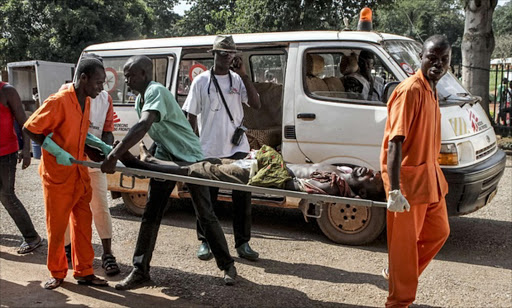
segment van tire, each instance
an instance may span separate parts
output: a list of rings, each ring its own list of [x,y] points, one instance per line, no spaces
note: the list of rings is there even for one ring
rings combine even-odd
[[[121,195],[124,202],[124,204],[127,210],[131,213],[137,216],[142,216],[146,207],[147,195],[146,193],[130,193],[122,192]]]
[[[353,245],[363,245],[374,241],[382,232],[386,225],[386,209],[374,207],[354,206],[349,204],[341,203],[323,203],[322,208],[322,214],[317,220],[320,229],[329,239],[338,244]]]

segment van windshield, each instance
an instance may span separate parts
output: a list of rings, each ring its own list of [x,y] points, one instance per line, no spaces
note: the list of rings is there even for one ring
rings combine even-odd
[[[391,55],[392,57],[407,75],[412,76],[421,66],[421,61],[419,57],[422,46],[418,42],[408,41],[392,40],[394,41],[386,41],[384,45],[386,49]],[[449,71],[437,84],[437,88],[439,96],[440,104],[453,103],[461,104],[460,103],[474,100],[470,93],[463,87],[458,79]]]

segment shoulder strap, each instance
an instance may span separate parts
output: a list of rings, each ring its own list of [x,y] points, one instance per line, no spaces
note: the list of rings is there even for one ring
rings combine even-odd
[[[217,80],[213,71],[213,66],[211,69],[211,79],[212,79],[215,86],[221,97],[221,99],[226,109],[230,119],[233,124],[234,122],[234,120],[231,114],[229,107],[228,107],[223,94],[222,90],[221,90]],[[229,72],[228,73],[229,75]]]

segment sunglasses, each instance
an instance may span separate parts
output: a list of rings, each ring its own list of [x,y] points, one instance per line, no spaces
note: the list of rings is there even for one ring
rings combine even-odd
[[[223,57],[230,55],[233,56],[237,53],[236,52],[226,51],[216,51],[217,54]]]

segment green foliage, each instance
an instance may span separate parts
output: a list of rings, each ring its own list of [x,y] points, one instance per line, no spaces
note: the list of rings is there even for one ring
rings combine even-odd
[[[5,66],[7,62],[19,61],[31,59],[76,63],[82,49],[91,44],[110,41],[139,38],[148,33],[152,25],[151,11],[142,0],[112,0],[108,1],[96,0],[85,0],[77,1],[73,0],[35,1],[3,0],[0,5],[0,13],[3,21],[1,31],[2,37],[0,41],[0,66]]]
[[[173,11],[174,6],[179,3],[179,0],[145,0],[146,3],[149,9],[149,14],[153,20],[153,27],[149,28],[147,33],[148,37],[167,37],[176,35],[175,32],[175,24],[182,18]]]
[[[195,3],[187,12],[183,18],[177,22],[175,29],[176,36],[208,35],[221,33],[225,33],[226,24],[233,14],[236,0],[203,0],[199,1],[188,1]]]
[[[375,22],[374,27],[378,31],[404,35],[415,39],[419,41],[423,41],[430,36],[436,34],[444,34],[452,44],[452,63],[461,63],[461,53],[460,49],[462,38],[464,31],[464,18],[462,6],[459,0],[397,0],[388,5],[380,6],[376,11],[374,15]]]
[[[504,35],[512,35],[512,1],[509,2],[502,6],[497,6],[494,12],[493,19],[493,26],[494,32],[497,37]]]
[[[355,18],[364,5],[373,8],[382,3],[388,3],[392,0],[366,0],[360,1],[350,0],[341,2],[336,0],[284,0],[280,1],[260,0],[204,0],[195,2],[183,19],[178,22],[175,32],[180,35],[200,35],[224,33],[244,33],[305,30],[339,30],[343,28],[343,17]]]
[[[502,6],[496,7],[493,17],[493,28],[495,36],[495,48],[492,57],[495,58],[505,58],[512,57],[512,1]]]

